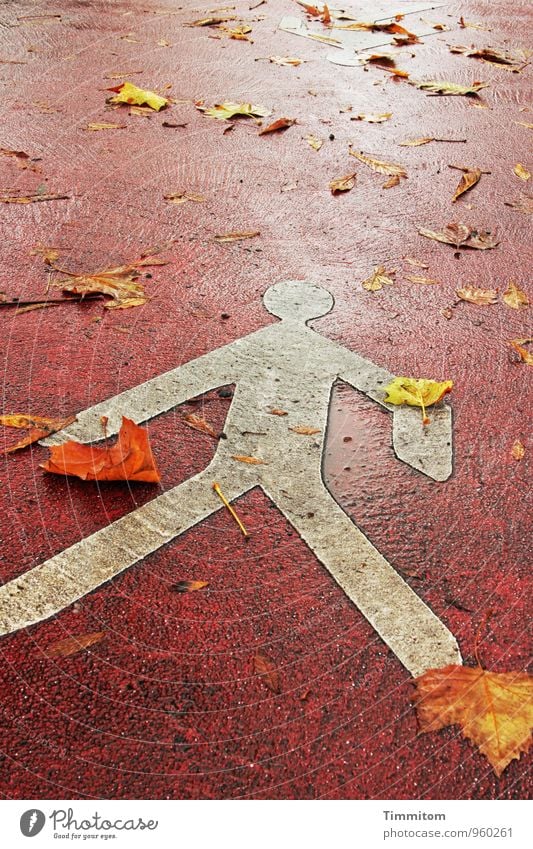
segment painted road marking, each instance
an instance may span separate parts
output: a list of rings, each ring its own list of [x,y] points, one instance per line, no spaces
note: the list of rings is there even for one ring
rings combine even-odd
[[[53,616],[223,507],[211,485],[216,480],[230,502],[258,485],[297,530],[313,552],[412,675],[418,676],[428,669],[462,662],[458,646],[452,634],[405,582],[333,499],[322,480],[321,467],[332,385],[340,378],[394,413],[393,444],[398,457],[435,480],[445,480],[451,472],[451,414],[448,406],[433,410],[431,427],[422,427],[419,409],[391,407],[384,402],[383,388],[394,375],[309,329],[305,323],[331,311],[334,297],[323,288],[299,281],[284,281],[268,289],[263,300],[268,311],[282,320],[81,412],[76,423],[43,443],[56,445],[71,437],[85,442],[101,440],[101,415],[109,417],[108,433],[117,433],[123,414],[140,424],[191,398],[230,382],[237,386],[225,425],[226,439],[219,442],[214,458],[204,471],[69,548],[0,588],[0,634],[8,634]],[[262,457],[264,465],[250,465],[234,462],[233,455]],[[309,437],[290,429],[303,426],[319,430]],[[284,409],[288,416],[272,416],[271,409]]]

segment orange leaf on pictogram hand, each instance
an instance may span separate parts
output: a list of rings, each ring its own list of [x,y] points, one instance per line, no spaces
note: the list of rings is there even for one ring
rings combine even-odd
[[[59,446],[52,446],[50,457],[42,466],[45,471],[51,473],[78,477],[84,480],[113,481],[123,480],[156,483],[161,479],[149,443],[147,431],[123,416],[117,443],[111,447],[94,447],[71,440]]]

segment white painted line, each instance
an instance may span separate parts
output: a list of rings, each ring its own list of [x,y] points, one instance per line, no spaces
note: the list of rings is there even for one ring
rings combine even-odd
[[[290,280],[271,287],[263,297],[267,310],[283,320],[120,394],[81,413],[76,423],[43,443],[56,445],[71,437],[85,442],[101,439],[101,415],[109,416],[109,434],[117,432],[123,414],[139,423],[158,415],[191,398],[229,382],[237,385],[224,430],[228,438],[219,442],[215,456],[206,470],[0,588],[0,634],[6,634],[48,618],[100,586],[222,507],[211,485],[217,480],[229,501],[259,485],[302,536],[316,556],[410,672],[416,676],[431,668],[462,662],[455,638],[366,538],[334,500],[323,483],[321,467],[332,384],[340,378],[394,413],[394,446],[400,458],[433,479],[444,480],[451,470],[451,420],[448,408],[432,412],[432,425],[423,429],[419,410],[385,405],[383,388],[394,375],[309,329],[306,322],[326,314],[334,306],[331,294],[316,285]],[[260,457],[265,465],[249,465],[234,461],[234,455]],[[317,429],[313,434],[298,433],[298,428]],[[286,416],[271,415],[271,409],[285,410]]]

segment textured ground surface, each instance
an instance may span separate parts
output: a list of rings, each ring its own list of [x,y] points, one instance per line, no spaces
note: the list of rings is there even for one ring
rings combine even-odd
[[[523,669],[527,663],[527,428],[528,367],[514,355],[507,341],[527,335],[528,311],[463,303],[452,308],[458,284],[505,290],[510,279],[526,285],[528,216],[504,204],[529,190],[512,172],[517,161],[528,165],[527,70],[517,74],[448,51],[448,44],[526,47],[525,4],[467,2],[421,14],[451,27],[406,50],[397,63],[415,77],[490,82],[482,99],[431,97],[377,68],[343,68],[326,61],[332,48],[276,31],[282,15],[306,16],[288,0],[235,4],[241,20],[251,21],[253,43],[214,38],[216,29],[183,27],[210,7],[149,1],[101,3],[65,2],[58,4],[2,3],[0,80],[6,113],[0,145],[39,157],[40,173],[20,169],[12,157],[0,156],[1,193],[45,191],[69,194],[69,200],[2,206],[0,289],[11,297],[40,298],[47,280],[41,257],[30,254],[37,243],[60,250],[62,267],[85,272],[135,259],[152,246],[175,240],[166,255],[172,261],[144,281],[153,299],[143,308],[109,313],[93,302],[19,314],[1,311],[3,411],[67,415],[270,323],[259,297],[270,284],[286,278],[310,279],[332,290],[337,305],[314,329],[397,373],[454,380],[455,474],[439,485],[398,462],[392,453],[389,416],[345,385],[336,388],[331,409],[324,474],[330,490],[370,539],[457,636],[466,662],[473,662],[474,637],[484,614],[492,614],[480,640],[481,659],[496,671]],[[253,490],[236,505],[252,534],[247,545],[227,513],[221,512],[58,617],[1,641],[1,794],[7,798],[513,798],[525,794],[526,758],[512,764],[498,781],[484,758],[452,729],[418,737],[409,676],[261,492]],[[1,579],[9,580],[158,494],[152,485],[86,484],[41,473],[47,449],[37,448],[1,461]],[[214,451],[214,441],[184,425],[181,408],[150,423],[150,435],[166,489],[204,468]],[[224,134],[225,124],[203,117],[192,102],[253,101],[299,121],[284,134],[260,136],[249,121]],[[105,107],[106,88],[120,83],[125,72],[139,86],[168,91],[178,102],[165,112],[144,116]],[[501,243],[495,250],[461,252],[418,236],[419,225],[437,229],[454,219],[497,232]],[[398,187],[382,190],[383,178],[348,156],[348,142],[364,152],[405,165],[410,176]],[[70,658],[47,659],[46,647],[65,636],[105,630],[101,643]],[[447,168],[453,162],[491,171],[456,205],[449,203],[460,174]],[[222,429],[229,401],[214,392],[186,407]],[[279,670],[281,692],[275,696],[254,673],[254,653],[267,655]],[[398,269],[396,284],[373,294],[360,286],[377,264]],[[406,281],[405,255],[424,261],[440,284],[424,287]],[[339,198],[329,194],[328,182],[356,169],[357,187]],[[399,140],[424,136],[467,138],[467,143],[398,147]],[[168,587],[180,579],[208,580],[208,590],[178,596]],[[168,204],[162,196],[180,189],[205,195],[205,203]],[[250,241],[216,245],[216,233],[256,230],[262,235]],[[306,59],[297,69],[256,60],[273,54]],[[393,112],[386,124],[352,122],[358,112]],[[124,122],[126,130],[88,132],[88,122]],[[310,132],[325,141],[318,153],[302,138]],[[521,462],[510,455],[517,439],[526,445]],[[487,29],[459,29],[459,15]],[[353,5],[368,20],[371,3]]]

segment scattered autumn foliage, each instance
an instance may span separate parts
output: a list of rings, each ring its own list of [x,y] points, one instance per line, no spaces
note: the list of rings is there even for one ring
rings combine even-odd
[[[160,482],[160,476],[149,443],[147,431],[124,416],[116,444],[112,446],[96,447],[84,444],[71,440],[59,446],[52,446],[50,457],[41,467],[48,473],[79,477],[84,480],[113,481],[123,480],[156,483]]]
[[[488,231],[478,230],[462,223],[451,223],[445,226],[442,231],[435,231],[424,228],[420,228],[418,232],[427,238],[455,246],[457,249],[462,248],[472,248],[480,250],[485,250],[495,248],[499,243],[493,235]]]
[[[481,666],[473,667],[451,665],[440,669],[431,669],[415,680],[416,692],[414,700],[422,733],[436,731],[449,725],[459,725],[464,736],[473,742],[488,759],[497,776],[501,775],[511,761],[518,758],[530,747],[533,718],[533,678],[521,672],[496,673],[485,670]]]
[[[0,425],[7,427],[29,429],[29,434],[14,445],[6,448],[4,453],[13,453],[61,430],[76,421],[76,417],[72,416],[61,419],[53,419],[45,417],[35,416],[23,414],[0,415]]]

